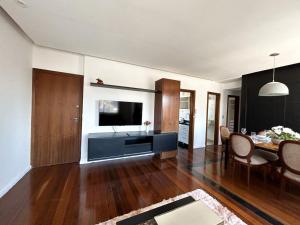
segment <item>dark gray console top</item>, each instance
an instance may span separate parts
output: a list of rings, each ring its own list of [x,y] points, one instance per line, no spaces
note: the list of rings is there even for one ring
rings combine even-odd
[[[99,139],[104,138],[112,138],[129,137],[136,137],[147,136],[151,136],[160,135],[164,133],[157,133],[153,131],[149,131],[147,134],[145,131],[131,131],[129,132],[110,132],[94,133],[90,133],[88,136],[88,138],[95,138]]]

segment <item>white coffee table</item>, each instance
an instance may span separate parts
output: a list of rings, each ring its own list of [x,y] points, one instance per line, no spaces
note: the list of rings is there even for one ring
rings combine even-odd
[[[223,225],[224,221],[213,211],[209,208],[203,203],[199,201],[196,201],[189,204],[168,212],[155,217],[155,220],[158,225],[200,225],[198,224],[205,225]]]

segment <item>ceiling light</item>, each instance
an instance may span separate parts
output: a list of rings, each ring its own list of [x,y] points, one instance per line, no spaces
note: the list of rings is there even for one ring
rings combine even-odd
[[[275,57],[279,55],[279,53],[272,53],[270,56],[274,57],[273,64],[273,81],[268,83],[267,83],[260,88],[259,92],[259,96],[284,96],[289,95],[289,90],[287,86],[283,83],[279,82],[275,82]]]

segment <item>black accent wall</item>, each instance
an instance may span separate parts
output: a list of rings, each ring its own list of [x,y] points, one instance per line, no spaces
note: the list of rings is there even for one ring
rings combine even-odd
[[[259,89],[266,83],[272,81],[272,70],[267,70],[242,76],[242,86],[241,107],[240,128],[246,127],[248,132],[254,131],[256,132],[265,129],[269,129],[274,126],[281,125],[292,128],[295,131],[300,132],[300,63],[287,66],[276,68],[275,80],[286,84],[289,88],[290,94],[289,96],[273,97],[262,97],[258,96]]]

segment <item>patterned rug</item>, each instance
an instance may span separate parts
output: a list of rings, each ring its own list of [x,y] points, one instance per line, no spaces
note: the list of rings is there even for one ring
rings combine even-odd
[[[227,225],[247,225],[243,221],[232,212],[224,206],[221,203],[204,191],[200,189],[198,189],[191,192],[186,193],[163,201],[141,209],[136,210],[124,215],[116,217],[112,219],[105,222],[100,223],[97,225],[114,225],[119,221],[126,219],[139,214],[169,203],[185,198],[189,196],[193,197],[195,200],[199,200],[205,204],[224,220],[224,224]],[[156,223],[153,219],[142,224],[145,225],[156,225]]]

